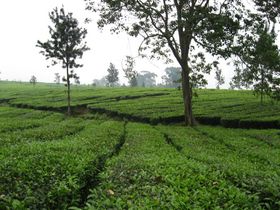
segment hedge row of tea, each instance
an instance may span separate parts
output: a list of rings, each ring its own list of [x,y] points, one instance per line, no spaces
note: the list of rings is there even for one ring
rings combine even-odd
[[[0,186],[0,209],[65,209],[72,205],[79,205],[87,195],[88,188],[92,186],[92,181],[97,177],[93,177],[98,173],[101,158],[105,158],[112,153],[119,142],[123,132],[123,123],[110,121],[84,120],[77,118],[66,118],[61,114],[46,112],[0,107]]]
[[[176,126],[160,126],[152,127],[146,124],[131,123],[127,124],[127,134],[126,141],[119,155],[107,162],[105,170],[100,175],[100,185],[92,189],[85,209],[209,209],[280,209],[280,155],[280,148],[279,135],[276,130],[270,130],[260,133],[256,131],[228,130],[224,128],[202,127],[195,129]],[[266,137],[265,140],[260,140],[261,137]]]
[[[229,129],[218,127],[199,126],[195,128],[171,125],[167,126],[162,125],[154,126],[146,124],[106,120],[101,118],[97,119],[74,117],[66,117],[62,114],[58,113],[0,106],[0,209],[111,209],[138,209],[144,207],[148,209],[256,209],[280,209],[280,189],[280,135],[279,130],[249,130]]]
[[[74,87],[72,91],[72,106],[74,107],[79,105],[88,108],[94,112],[102,112],[112,116],[116,116],[142,122],[157,123],[162,123],[183,122],[183,107],[181,91],[174,89],[152,88],[96,88],[84,86]],[[260,104],[260,100],[249,91],[213,90],[197,90],[198,96],[194,98],[193,106],[195,117],[202,124],[221,125],[228,127],[255,128],[280,128],[280,108],[279,103],[274,102],[269,99],[265,100],[264,104]],[[15,106],[45,110],[62,111],[66,109],[66,91],[63,86],[49,85],[38,85],[34,87],[28,84],[10,83],[0,82],[0,101],[4,102],[8,100],[11,105]]]

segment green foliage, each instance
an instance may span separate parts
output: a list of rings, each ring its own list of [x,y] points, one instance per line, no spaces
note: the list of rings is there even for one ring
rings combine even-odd
[[[90,109],[106,110],[106,115],[92,115],[88,113],[80,113],[80,117],[70,117],[56,112],[33,110],[29,108],[56,108],[58,112],[64,105],[64,88],[56,85],[38,84],[36,90],[27,84],[5,83],[0,84],[1,100],[10,99],[0,105],[0,209],[139,209],[143,208],[150,209],[280,209],[280,187],[279,167],[280,153],[279,130],[228,129],[220,127],[198,126],[194,128],[177,125],[153,125],[129,122],[131,116],[161,122],[169,118],[181,116],[180,108],[182,104],[180,92],[174,89],[120,88],[96,88],[81,86],[73,88],[73,100],[75,105],[87,104]],[[248,91],[210,90],[199,90],[199,97],[194,99],[196,116],[221,119],[230,124],[234,120],[247,125],[262,121],[267,126],[268,120],[279,121],[280,110],[278,105],[273,105],[267,101],[262,107],[257,103],[257,99]],[[114,121],[109,117],[126,116],[128,120],[122,121]],[[7,105],[21,106],[25,103],[29,109],[17,107],[7,107]],[[109,115],[109,111],[117,115]]]
[[[279,197],[279,188],[278,184],[274,186],[270,183],[279,183],[279,176],[275,174],[274,164],[277,164],[279,151],[277,147],[271,147],[256,139],[247,138],[244,142],[244,136],[253,132],[245,132],[240,135],[231,136],[231,130],[228,135],[225,129],[210,127],[211,132],[226,133],[217,139],[203,135],[208,127],[201,127],[199,131],[179,126],[160,126],[154,128],[148,125],[129,123],[127,127],[127,133],[126,142],[119,155],[111,159],[108,163],[105,171],[101,173],[101,184],[92,190],[87,205],[84,209],[137,209],[141,208],[150,209],[249,209],[276,208],[280,206],[277,201]],[[178,151],[171,145],[167,143],[163,133],[167,133],[174,143],[180,145],[182,150]],[[264,165],[259,159],[272,161]],[[268,150],[273,152],[273,158],[267,155]],[[255,149],[250,151],[247,147],[255,145]],[[258,167],[263,168],[261,173]],[[271,130],[271,134],[277,132]],[[232,136],[231,140],[226,138]]]
[[[79,205],[83,196],[81,189],[88,185],[90,186],[87,179],[84,179],[86,173],[97,174],[99,157],[110,154],[118,143],[123,131],[123,123],[109,121],[105,122],[101,121],[86,121],[78,118],[74,119],[62,119],[60,115],[52,114],[42,119],[37,119],[22,117],[17,117],[13,120],[14,126],[18,129],[5,129],[0,131],[0,140],[1,144],[0,151],[0,189],[1,193],[0,200],[0,209],[66,209],[72,205]],[[25,123],[31,126],[22,127],[17,125]],[[7,120],[4,118],[0,117],[0,123]],[[54,123],[55,118],[59,123]],[[9,126],[12,127],[12,121]],[[1,112],[4,109],[0,108]],[[36,110],[35,113],[39,114]]]
[[[191,56],[190,64],[190,78],[191,88],[192,92],[193,92],[195,88],[205,87],[208,83],[204,76],[207,74],[211,74],[210,73],[213,68],[218,69],[218,67],[219,63],[217,61],[213,61],[212,63],[207,62],[206,58],[204,53],[199,52]]]
[[[44,42],[38,41],[37,47],[44,49],[40,53],[44,55],[47,60],[52,59],[52,65],[58,64],[57,61],[62,62],[62,67],[71,69],[75,68],[82,67],[82,65],[76,63],[76,59],[82,57],[84,52],[90,49],[82,42],[87,33],[86,29],[80,28],[78,26],[78,20],[72,17],[72,13],[65,14],[64,8],[59,9],[55,8],[49,15],[50,18],[53,24],[53,27],[49,26],[49,32],[51,37],[49,41]],[[70,77],[75,77],[75,73],[71,72]]]
[[[243,50],[241,57],[241,61],[237,65],[238,69],[237,74],[241,71],[242,79],[243,83],[249,85],[253,85],[254,91],[256,94],[261,96],[261,103],[265,95],[269,96],[272,98],[276,99],[279,93],[280,85],[279,81],[280,73],[280,55],[279,50],[276,44],[276,35],[274,31],[274,27],[270,32],[268,27],[261,25],[256,28],[257,37],[252,37],[251,42],[247,43]],[[241,68],[243,64],[244,68]],[[236,78],[240,78],[237,75]]]
[[[167,132],[170,138],[172,138],[175,144],[179,145],[183,148],[181,152],[193,160],[206,164],[215,171],[223,171],[223,177],[236,186],[241,190],[257,197],[259,203],[265,208],[270,208],[275,209],[279,208],[279,204],[276,200],[279,195],[279,184],[271,185],[271,183],[278,183],[279,176],[275,176],[275,167],[279,162],[279,145],[277,139],[277,130],[260,131],[254,130],[241,130],[207,127],[198,127],[195,131],[177,128],[176,130],[171,128],[161,127],[162,131]],[[271,200],[267,198],[271,196]]]
[[[81,86],[77,87],[73,87],[72,94],[72,107],[80,105],[92,111],[109,116],[130,118],[135,120],[144,122],[163,123],[182,122],[184,114],[182,108],[183,103],[181,97],[181,92],[176,89],[164,88],[96,88],[88,86]],[[255,123],[252,122],[258,122],[258,128],[275,127],[279,127],[280,115],[280,108],[278,103],[271,100],[265,97],[262,105],[259,104],[259,99],[252,94],[254,92],[247,90],[238,91],[234,90],[221,90],[193,89],[198,93],[198,97],[194,97],[194,104],[193,109],[196,119],[207,124],[224,124],[226,122],[232,122],[234,127],[240,127],[246,124],[246,128]],[[65,111],[67,107],[64,99],[65,95],[65,91],[63,87],[54,85],[45,85],[37,84],[36,91],[29,84],[3,83],[0,86],[0,94],[4,99],[15,97],[9,103],[14,106],[39,108],[43,110],[52,109],[58,111]],[[9,114],[16,115],[16,112]],[[269,124],[275,126],[268,126]]]

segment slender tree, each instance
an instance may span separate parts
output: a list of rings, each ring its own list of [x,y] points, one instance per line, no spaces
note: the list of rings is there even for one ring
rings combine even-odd
[[[130,86],[132,87],[136,87],[137,85],[137,75],[138,75],[137,71],[134,70],[135,62],[135,60],[130,56],[126,56],[125,65],[123,68],[123,70],[125,74],[125,76],[128,80]]]
[[[119,80],[118,75],[119,75],[119,71],[118,70],[115,66],[114,64],[110,63],[110,65],[108,69],[107,68],[108,74],[106,77],[106,81],[107,79],[108,84],[110,87],[114,87],[116,85]]]
[[[217,68],[215,72],[215,78],[217,82],[216,88],[219,89],[221,88],[219,87],[225,83],[225,79],[222,73],[222,70],[219,68]]]
[[[234,70],[234,75],[229,84],[231,89],[235,89],[235,88],[239,90],[243,88],[241,87],[244,86],[242,75],[242,70],[238,67],[239,66],[237,61],[237,64],[235,61],[235,66],[236,68]]]
[[[83,66],[80,64],[76,63],[77,58],[82,58],[84,52],[89,49],[83,41],[87,34],[87,30],[78,26],[78,20],[73,17],[72,13],[66,13],[63,8],[60,9],[56,8],[49,14],[53,26],[49,26],[50,39],[45,42],[38,41],[36,46],[44,49],[40,52],[45,56],[47,60],[52,59],[52,65],[58,64],[58,62],[62,63],[62,67],[66,69],[66,77],[63,77],[63,81],[66,81],[67,90],[68,114],[69,115],[71,114],[70,97],[70,78],[77,78],[77,74],[74,73],[74,68],[78,68]]]
[[[125,31],[132,36],[143,36],[143,42],[140,47],[140,52],[147,50],[151,52],[151,57],[166,58],[169,62],[172,53],[182,70],[182,85],[184,106],[185,118],[185,123],[190,126],[195,124],[192,108],[192,87],[196,87],[196,74],[201,78],[201,74],[195,73],[196,69],[191,67],[190,61],[194,53],[200,49],[213,55],[227,58],[231,55],[231,51],[235,41],[235,36],[242,28],[242,18],[247,18],[245,7],[240,0],[227,0],[221,1],[199,0],[195,1],[175,0],[101,0],[101,5],[99,9],[100,15],[99,27],[103,27],[112,23],[112,31],[117,33],[121,31]],[[96,5],[94,5],[92,0],[86,0],[88,3],[87,9],[96,11]]]

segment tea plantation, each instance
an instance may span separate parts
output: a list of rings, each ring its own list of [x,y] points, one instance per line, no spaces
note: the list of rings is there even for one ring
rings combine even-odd
[[[280,105],[267,99],[263,105],[250,91],[210,90],[197,90],[199,96],[194,99],[194,112],[199,125],[192,128],[182,125],[183,106],[180,91],[176,89],[150,88],[96,88],[88,86],[73,87],[72,96],[73,117],[65,116],[66,106],[66,95],[64,86],[41,84],[35,86],[25,83],[0,82],[0,210],[15,209],[138,209],[280,209]]]
[[[139,122],[152,123],[152,124],[163,123],[183,122],[183,104],[181,91],[175,89],[153,88],[95,88],[88,86],[74,87],[72,91],[72,107],[78,106],[96,113],[104,113],[113,117],[120,117]],[[260,99],[253,95],[251,91],[243,90],[239,91],[227,90],[203,90],[197,90],[198,97],[194,97],[193,109],[197,121],[203,124],[217,125],[221,125],[225,127],[242,128],[280,128],[280,104],[267,98],[263,104],[260,104]],[[14,83],[0,82],[0,101],[4,102],[8,102],[10,106],[43,110],[62,111],[66,110],[65,94],[66,94],[64,86],[50,85],[36,85],[36,87],[26,83]]]

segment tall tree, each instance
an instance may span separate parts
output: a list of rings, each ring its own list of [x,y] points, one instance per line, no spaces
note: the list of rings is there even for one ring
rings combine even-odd
[[[201,76],[201,74],[196,74],[195,69],[190,67],[191,65],[190,61],[193,54],[199,49],[217,56],[228,58],[231,54],[231,49],[236,40],[234,38],[241,26],[240,22],[243,17],[247,17],[241,0],[226,0],[222,1],[196,0],[195,1],[175,0],[101,0],[101,6],[99,10],[101,18],[99,22],[99,27],[104,27],[105,25],[112,24],[112,31],[117,33],[121,31],[125,31],[132,36],[143,36],[143,42],[140,47],[140,51],[145,50],[150,50],[152,57],[165,58],[169,61],[172,53],[182,70],[182,84],[184,107],[186,125],[194,125],[194,118],[192,108],[192,87],[196,86],[196,75]],[[95,10],[96,5],[94,5],[92,0],[86,0],[88,3],[87,9],[91,10]]]
[[[216,88],[219,89],[221,88],[219,87],[225,83],[225,79],[222,73],[222,69],[218,68],[217,68],[215,72],[215,78],[217,82]]]
[[[234,64],[236,65],[233,65],[237,68],[234,69],[234,75],[229,84],[231,89],[235,89],[235,88],[239,90],[243,88],[241,87],[244,86],[242,75],[242,71],[239,67],[238,61],[237,63],[235,60]]]
[[[77,74],[74,73],[74,68],[82,67],[82,65],[76,62],[77,58],[82,58],[84,52],[89,49],[83,41],[87,34],[87,30],[78,26],[78,20],[73,17],[72,13],[65,13],[64,8],[60,9],[56,8],[49,14],[53,26],[49,26],[50,39],[45,42],[38,41],[36,46],[44,49],[40,52],[45,56],[47,60],[52,59],[52,65],[56,65],[60,62],[62,63],[62,67],[66,69],[66,77],[63,77],[63,81],[66,81],[67,90],[68,114],[69,115],[71,114],[70,97],[70,78],[77,78]]]
[[[119,80],[118,75],[119,75],[119,71],[118,70],[115,66],[114,64],[110,63],[110,65],[108,69],[107,68],[108,74],[106,77],[106,81],[107,79],[108,84],[110,87],[114,87],[116,85]]]
[[[132,87],[136,87],[137,85],[137,75],[138,75],[137,71],[134,70],[135,62],[134,58],[133,58],[130,56],[126,56],[125,65],[123,68],[123,70],[125,74],[125,76],[128,80],[130,86]]]

